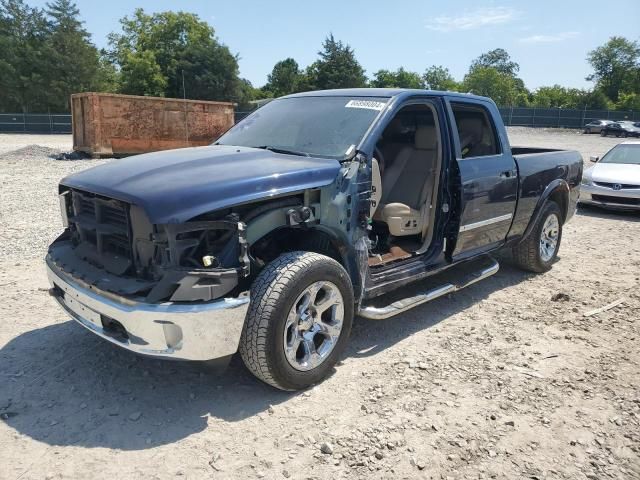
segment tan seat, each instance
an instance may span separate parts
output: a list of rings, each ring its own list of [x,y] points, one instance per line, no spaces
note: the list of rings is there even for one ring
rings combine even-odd
[[[414,145],[404,147],[398,154],[392,164],[385,169],[382,180],[382,196],[381,205],[377,210],[374,218],[386,223],[391,234],[395,236],[420,235],[424,236],[429,215],[430,204],[433,182],[426,182],[433,174],[437,159],[437,138],[435,126],[429,125],[422,125],[416,129]]]
[[[459,130],[462,158],[472,157],[495,154],[495,148],[491,146],[493,143],[490,137],[491,132],[484,128],[484,123],[481,117],[466,117],[459,120]]]

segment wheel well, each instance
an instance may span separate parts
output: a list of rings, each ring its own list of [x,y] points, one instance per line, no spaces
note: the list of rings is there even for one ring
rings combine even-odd
[[[548,201],[552,201],[558,204],[562,214],[562,222],[563,224],[566,220],[568,204],[568,193],[560,188],[558,188],[549,196]]]
[[[269,263],[283,253],[291,251],[300,250],[322,254],[334,259],[344,266],[345,266],[344,256],[338,243],[329,233],[319,229],[291,228],[286,227],[277,229],[259,240],[252,246],[250,250],[253,257],[259,259],[265,263]]]

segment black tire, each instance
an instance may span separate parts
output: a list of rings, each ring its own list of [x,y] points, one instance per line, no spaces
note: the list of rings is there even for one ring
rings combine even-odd
[[[625,132],[624,131],[621,135],[622,138],[627,138],[628,134]]]
[[[295,251],[283,254],[266,266],[256,279],[251,289],[251,299],[239,347],[240,354],[246,367],[258,378],[268,384],[282,390],[299,390],[320,382],[328,376],[347,344],[354,316],[354,296],[351,281],[345,269],[336,261],[326,256],[310,252]],[[311,370],[303,371],[293,368],[286,356],[284,335],[287,318],[296,300],[310,285],[320,281],[331,282],[336,286],[342,296],[344,307],[344,317],[342,323],[342,329],[333,349],[319,365]]]
[[[600,135],[601,137],[605,137],[607,136],[607,132],[605,130],[601,130]]]
[[[551,269],[552,265],[556,259],[561,244],[562,234],[562,215],[559,207],[554,201],[548,201],[543,208],[540,217],[528,236],[524,239],[512,249],[512,254],[514,262],[520,269],[537,273],[542,273]],[[557,240],[555,250],[550,258],[543,258],[541,252],[541,241],[543,228],[548,218],[553,215],[557,216],[558,228]]]

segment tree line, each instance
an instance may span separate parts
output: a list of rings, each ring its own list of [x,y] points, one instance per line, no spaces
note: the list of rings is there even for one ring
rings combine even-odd
[[[381,69],[368,78],[353,49],[330,34],[323,42],[316,61],[303,68],[291,57],[275,63],[264,86],[257,88],[239,75],[238,56],[219,40],[213,27],[193,13],[169,11],[149,14],[140,8],[120,20],[120,30],[109,35],[107,48],[99,49],[92,43],[90,33],[84,28],[78,8],[72,0],[54,0],[43,9],[31,7],[22,0],[0,0],[0,112],[69,112],[69,94],[87,91],[113,92],[127,94],[230,101],[237,103],[240,109],[250,109],[250,101],[317,89],[360,87],[397,87],[468,92],[491,97],[501,106],[516,106],[640,110],[640,43],[621,37],[613,37],[605,44],[590,52],[587,58],[594,72],[586,79],[595,82],[591,90],[562,87],[558,85],[529,90],[518,75],[521,66],[501,47],[485,53],[474,60],[462,80],[456,80],[446,67],[433,65],[421,73],[400,68],[394,71]]]

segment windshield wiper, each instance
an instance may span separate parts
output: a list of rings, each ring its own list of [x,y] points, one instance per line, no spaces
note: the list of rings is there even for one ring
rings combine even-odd
[[[281,148],[267,145],[262,145],[264,146],[258,146],[253,148],[257,148],[271,151],[275,153],[278,153],[294,155],[308,157],[312,156],[311,155],[305,152],[298,151]]]

